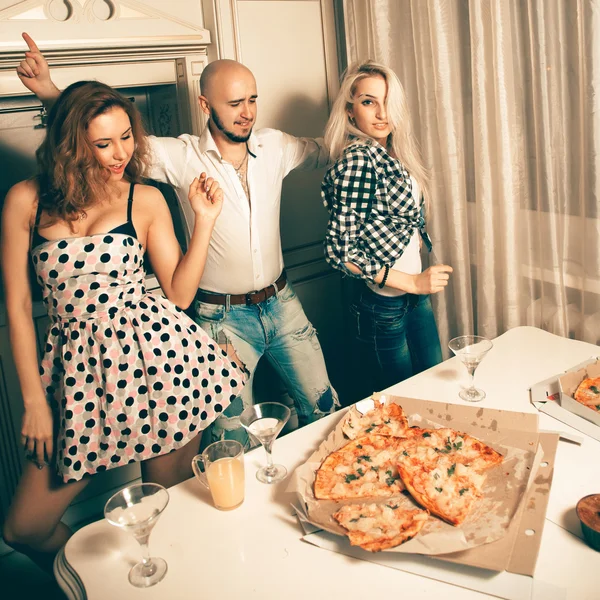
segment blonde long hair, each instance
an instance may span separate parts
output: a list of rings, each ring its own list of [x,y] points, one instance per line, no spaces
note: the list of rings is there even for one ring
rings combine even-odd
[[[413,135],[410,115],[403,87],[395,73],[386,66],[369,60],[362,63],[349,66],[345,73],[338,95],[334,103],[325,131],[325,143],[329,150],[331,159],[336,160],[342,155],[343,151],[357,139],[371,140],[372,139],[350,122],[348,111],[352,106],[357,83],[363,79],[376,76],[383,77],[387,85],[386,112],[391,131],[388,141],[387,149],[393,153],[407,169],[417,182],[424,196],[427,206],[429,201],[429,173],[423,164],[417,143]]]

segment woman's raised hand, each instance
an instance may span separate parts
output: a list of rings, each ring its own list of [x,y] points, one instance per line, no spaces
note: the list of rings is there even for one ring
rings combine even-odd
[[[207,174],[203,172],[199,177],[195,178],[190,185],[188,198],[197,218],[204,220],[215,221],[219,215],[221,211],[223,200],[223,191],[220,187],[218,182],[211,177],[207,177]]]
[[[421,273],[414,276],[415,291],[412,293],[419,294],[430,294],[440,292],[448,285],[449,275],[453,270],[449,265],[433,265]]]
[[[28,89],[44,102],[48,100],[53,100],[61,93],[51,80],[49,67],[45,58],[34,41],[26,32],[21,35],[29,48],[25,53],[25,57],[17,67],[17,74],[24,86]]]

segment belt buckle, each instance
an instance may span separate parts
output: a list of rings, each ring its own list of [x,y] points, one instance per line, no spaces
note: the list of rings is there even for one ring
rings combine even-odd
[[[252,292],[250,292],[245,294],[245,302],[246,306],[251,306],[252,304],[252,300],[251,295],[252,297]]]

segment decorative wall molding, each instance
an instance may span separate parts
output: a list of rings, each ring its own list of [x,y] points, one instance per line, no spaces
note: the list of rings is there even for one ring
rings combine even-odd
[[[26,0],[13,3],[0,10],[0,53],[14,52],[22,54],[26,46],[21,38],[21,32],[26,29],[45,52],[52,49],[87,47],[118,48],[171,44],[177,40],[181,45],[210,43],[210,32],[204,28],[201,6],[192,5],[195,10],[189,11],[189,18],[182,17],[181,2],[170,11],[169,6],[156,2],[132,0]]]

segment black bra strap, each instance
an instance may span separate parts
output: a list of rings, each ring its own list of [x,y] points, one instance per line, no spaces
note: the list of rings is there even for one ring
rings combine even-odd
[[[130,224],[132,221],[132,209],[133,199],[134,189],[135,183],[132,182],[130,186],[129,197],[128,196],[127,216],[127,220]]]
[[[34,227],[34,231],[37,231],[41,217],[42,211],[42,207],[41,202],[38,198],[38,201],[35,219]]]

